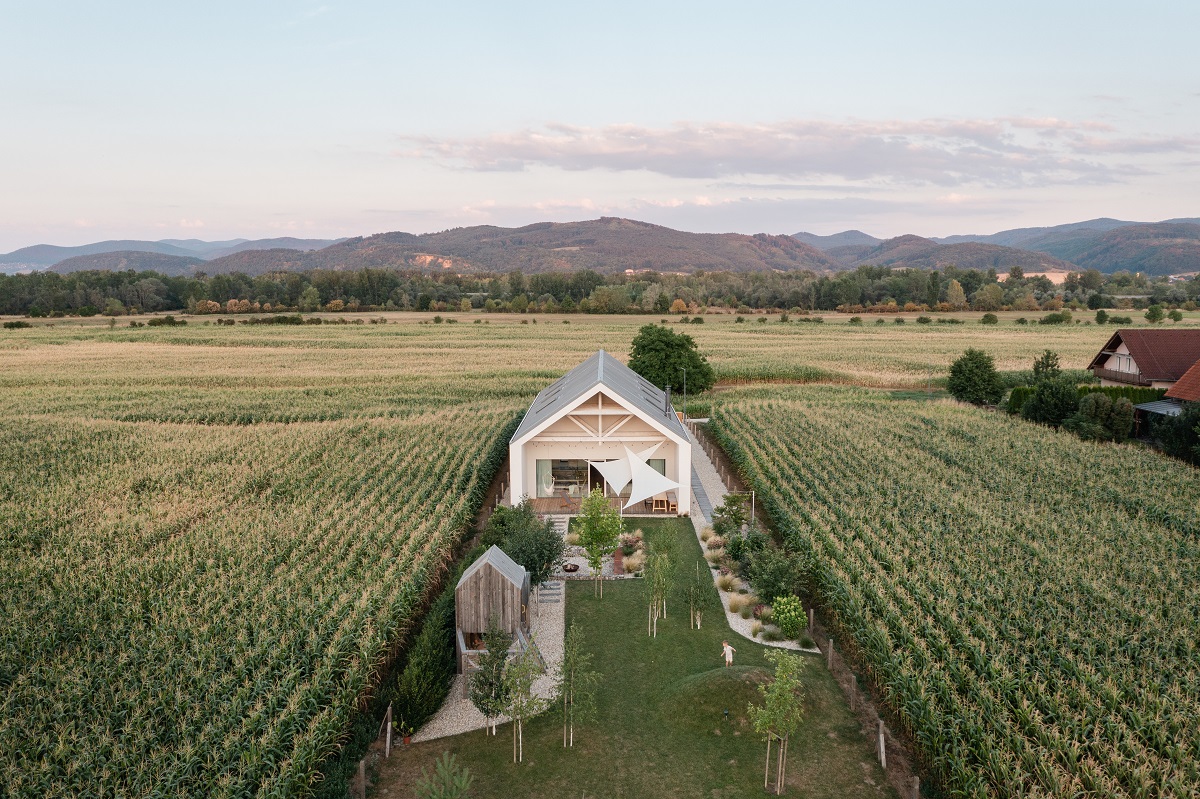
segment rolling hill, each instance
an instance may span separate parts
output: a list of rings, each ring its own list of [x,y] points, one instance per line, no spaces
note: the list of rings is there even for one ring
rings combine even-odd
[[[1189,221],[1124,226],[1101,234],[1072,242],[1070,247],[1061,247],[1067,257],[1082,269],[1095,269],[1107,273],[1124,270],[1152,275],[1168,275],[1200,271],[1200,224]]]
[[[170,276],[179,276],[191,274],[205,263],[202,259],[192,256],[135,251],[117,251],[76,256],[59,262],[50,267],[48,271],[60,274],[67,274],[84,271],[151,271]]]
[[[840,233],[825,236],[804,232],[793,234],[794,238],[826,252],[836,249],[853,246],[866,247],[872,247],[880,244],[883,240],[857,230],[848,230]]]
[[[340,241],[340,239],[299,239],[291,237],[253,240],[237,239],[226,241],[210,242],[194,239],[185,240],[171,239],[156,241],[132,240],[112,240],[71,247],[43,244],[22,248],[6,254],[0,254],[0,264],[45,269],[72,258],[110,253],[151,253],[208,260],[244,251],[283,248],[306,251],[323,248]],[[80,271],[74,267],[69,271]]]
[[[838,259],[846,267],[865,265],[889,266],[895,268],[935,269],[950,265],[971,269],[994,269],[1003,274],[1016,265],[1027,271],[1070,270],[1075,268],[1072,264],[1045,254],[999,245],[968,242],[953,244],[940,244],[933,240],[911,235],[906,235],[884,241],[874,247],[866,248],[859,246],[841,247],[831,250],[827,254]]]

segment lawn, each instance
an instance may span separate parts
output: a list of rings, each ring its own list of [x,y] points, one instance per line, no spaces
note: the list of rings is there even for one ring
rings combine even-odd
[[[481,731],[415,745],[382,763],[375,795],[411,795],[416,777],[447,749],[475,774],[472,797],[548,796],[619,797],[761,797],[765,746],[747,722],[747,704],[758,697],[755,686],[767,676],[764,646],[731,636],[689,520],[675,520],[627,520],[627,527],[640,527],[652,544],[672,547],[677,567],[668,620],[660,621],[656,640],[646,635],[646,608],[640,580],[607,583],[603,600],[593,597],[591,582],[573,581],[567,588],[567,621],[583,628],[595,668],[602,674],[597,720],[577,730],[575,748],[563,749],[561,724],[550,714],[526,726],[524,765],[512,764],[511,724],[502,726],[498,736],[489,738]],[[810,797],[864,797],[895,796],[874,759],[872,747],[851,715],[839,690],[818,656],[806,656],[806,723],[790,744],[789,794]],[[703,629],[690,630],[680,593],[697,572],[710,588]],[[723,668],[720,642],[727,637],[737,650],[733,669]]]

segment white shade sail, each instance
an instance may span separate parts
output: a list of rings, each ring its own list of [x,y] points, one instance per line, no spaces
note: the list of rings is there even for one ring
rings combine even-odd
[[[653,446],[634,456],[629,449],[625,448],[627,454],[626,458],[607,461],[589,462],[603,477],[616,494],[620,494],[633,478],[631,460],[640,459],[643,464],[658,448],[662,441]]]
[[[648,465],[646,460],[653,449],[644,458],[640,455],[635,456],[629,448],[625,447],[626,454],[631,468],[633,486],[630,497],[624,507],[626,509],[637,503],[679,487],[678,483],[666,477]]]

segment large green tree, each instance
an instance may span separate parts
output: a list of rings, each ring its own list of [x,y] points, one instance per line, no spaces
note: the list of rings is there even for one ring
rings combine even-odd
[[[980,350],[969,349],[951,365],[948,388],[952,396],[959,400],[979,405],[998,403],[1004,394],[1004,386],[996,370],[992,356]]]
[[[676,390],[683,390],[685,374],[688,393],[699,393],[710,389],[715,381],[714,371],[704,356],[699,353],[691,336],[681,333],[676,333],[664,326],[651,324],[643,326],[633,340],[628,364],[630,368],[658,387],[664,389],[669,386]]]

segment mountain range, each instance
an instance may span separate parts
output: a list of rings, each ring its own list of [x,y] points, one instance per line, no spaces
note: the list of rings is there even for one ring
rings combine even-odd
[[[987,235],[958,235],[935,239],[906,235],[884,240],[854,229],[826,236],[802,232],[794,235],[689,233],[633,220],[610,217],[571,223],[539,223],[518,228],[475,226],[425,234],[394,232],[337,240],[283,238],[208,242],[199,240],[109,241],[75,247],[37,245],[0,256],[0,270],[43,269],[63,274],[83,270],[151,270],[170,275],[299,271],[315,269],[413,268],[464,273],[521,271],[531,273],[590,269],[606,273],[647,270],[663,272],[792,270],[839,271],[867,264],[895,267],[936,268],[951,265],[1005,272],[1017,265],[1027,272],[1093,269],[1108,273],[1123,269],[1157,275],[1200,273],[1200,218],[1175,219],[1152,223],[1099,219],[1050,227],[1014,229]]]

